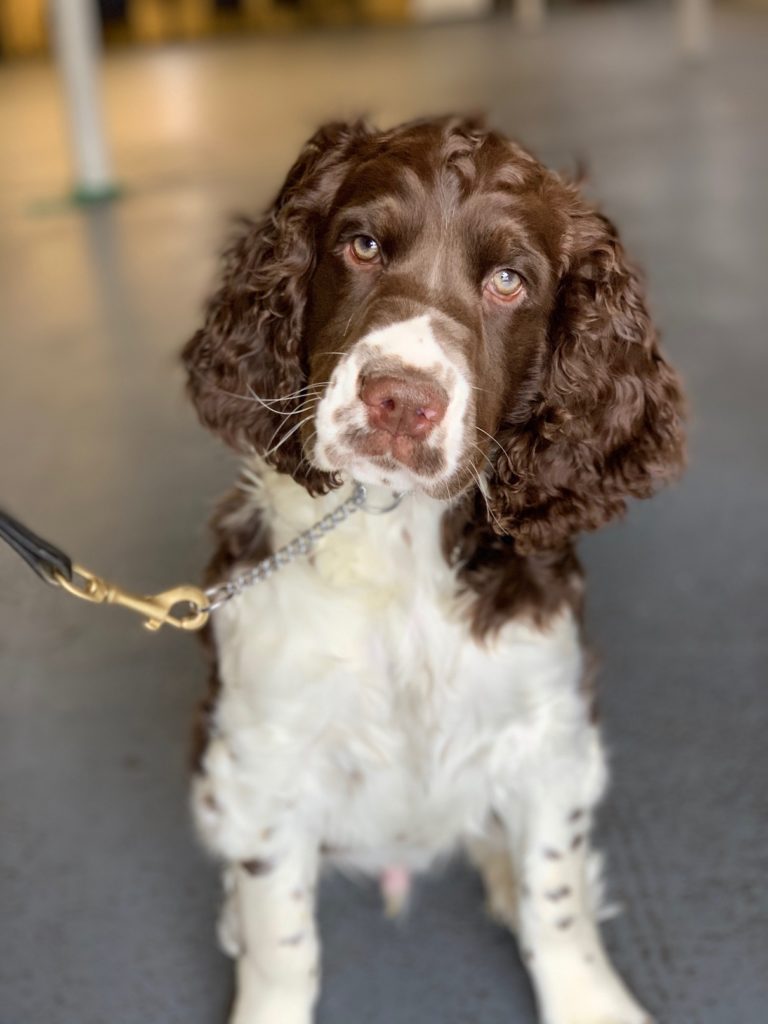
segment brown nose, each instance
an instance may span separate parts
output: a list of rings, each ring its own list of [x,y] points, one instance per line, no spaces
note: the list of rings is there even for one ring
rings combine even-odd
[[[401,435],[416,439],[424,439],[444,417],[448,403],[447,394],[439,385],[392,376],[373,376],[365,378],[361,390],[361,399],[368,408],[369,423],[373,428],[383,430],[394,436]]]

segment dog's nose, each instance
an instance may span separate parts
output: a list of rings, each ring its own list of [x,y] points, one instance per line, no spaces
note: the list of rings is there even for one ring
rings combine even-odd
[[[402,435],[415,439],[424,439],[444,417],[448,403],[448,395],[439,385],[393,376],[372,376],[364,379],[360,394],[361,399],[367,407],[369,422],[372,427],[383,430],[394,436]]]

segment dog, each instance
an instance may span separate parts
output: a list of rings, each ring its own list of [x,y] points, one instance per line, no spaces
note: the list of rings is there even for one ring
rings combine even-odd
[[[589,844],[593,814],[608,781],[581,618],[583,579],[573,540],[622,514],[627,497],[647,497],[678,474],[684,462],[683,401],[679,379],[660,351],[640,281],[612,224],[573,184],[481,121],[446,116],[379,131],[362,122],[326,124],[308,141],[266,215],[243,223],[225,256],[222,280],[184,354],[189,391],[202,421],[243,455],[243,475],[214,518],[216,547],[208,582],[237,579],[366,487],[362,507],[250,587],[235,587],[213,616],[211,685],[197,724],[192,809],[203,842],[223,864],[225,900],[219,928],[221,945],[237,962],[232,1024],[310,1024],[319,989],[319,945],[314,910],[316,880],[325,864],[378,877],[390,912],[405,906],[412,877],[458,849],[466,853],[482,874],[492,915],[514,931],[533,983],[541,1024],[649,1024],[650,1019],[610,965],[598,931],[600,860]]]

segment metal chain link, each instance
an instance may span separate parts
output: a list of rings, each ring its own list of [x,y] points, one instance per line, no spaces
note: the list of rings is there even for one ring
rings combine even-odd
[[[205,593],[209,600],[203,611],[210,613],[241,593],[246,588],[266,580],[279,570],[299,558],[307,556],[312,550],[316,542],[339,526],[355,512],[363,508],[366,500],[367,492],[363,484],[355,483],[352,495],[340,505],[276,552],[238,576],[206,589]],[[396,507],[400,500],[399,495],[391,507]],[[368,510],[374,512],[391,510],[387,508],[378,510],[374,509]]]

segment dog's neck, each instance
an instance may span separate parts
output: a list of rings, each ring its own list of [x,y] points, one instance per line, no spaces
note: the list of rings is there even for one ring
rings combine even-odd
[[[434,576],[449,572],[442,554],[442,525],[447,503],[414,492],[400,497],[390,489],[366,485],[365,506],[344,522],[325,539],[314,554],[319,564],[337,556],[354,569],[354,576],[373,578],[387,576],[397,568],[412,578],[423,570]],[[353,493],[354,481],[344,479],[342,486],[324,495],[312,496],[288,475],[277,472],[259,457],[253,455],[245,461],[239,487],[246,492],[250,509],[258,509],[264,526],[269,532],[273,551],[286,544],[340,506]]]

